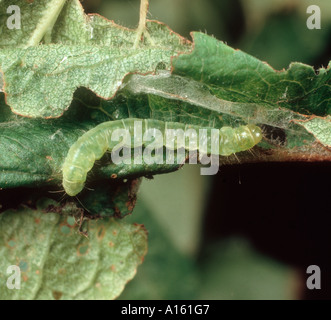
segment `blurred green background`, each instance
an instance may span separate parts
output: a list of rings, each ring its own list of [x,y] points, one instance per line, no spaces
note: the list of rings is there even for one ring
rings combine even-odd
[[[200,167],[187,165],[184,169],[172,174],[157,176],[152,180],[144,180],[134,214],[126,219],[144,224],[149,232],[149,252],[133,281],[128,284],[120,298],[125,299],[299,299],[304,297],[303,290],[305,279],[295,265],[282,262],[265,252],[261,252],[244,235],[229,232],[227,236],[221,234],[216,237],[209,234],[207,214],[223,217],[233,213],[228,209],[222,210],[222,203],[218,203],[217,210],[209,203],[215,201],[215,193],[216,179],[222,179],[225,168],[215,177],[200,176]],[[312,65],[317,69],[322,66],[327,66],[331,56],[331,0],[325,0],[239,0],[150,0],[150,9],[149,18],[161,21],[167,24],[177,33],[190,38],[190,31],[203,31],[230,45],[253,55],[279,70],[288,67],[291,62],[296,61]],[[82,3],[88,13],[98,13],[122,25],[133,28],[138,24],[140,0],[84,0]],[[322,30],[310,30],[306,27],[307,7],[312,4],[319,5],[322,13]],[[234,171],[236,183],[240,185],[245,178],[238,169]],[[247,203],[246,216],[256,210],[253,203]]]

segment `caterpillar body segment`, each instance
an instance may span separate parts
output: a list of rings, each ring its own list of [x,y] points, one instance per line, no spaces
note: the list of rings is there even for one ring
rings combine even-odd
[[[123,146],[134,147],[139,147],[149,145],[151,141],[144,141],[142,138],[147,131],[154,137],[154,142],[160,146],[173,149],[185,148],[187,151],[202,150],[208,154],[212,153],[212,133],[215,129],[219,138],[219,146],[217,154],[223,156],[228,156],[234,153],[250,149],[262,140],[262,133],[260,128],[251,124],[234,128],[228,127],[224,127],[219,130],[208,127],[203,127],[175,122],[166,122],[158,120],[129,118],[127,119],[105,122],[88,131],[79,138],[70,148],[62,168],[63,174],[63,186],[66,193],[71,196],[75,196],[82,191],[88,173],[92,168],[96,160],[100,160],[107,150],[112,151]],[[124,130],[127,135],[120,143],[112,136],[116,129]],[[199,140],[200,130],[205,131],[205,139],[200,141],[199,145],[192,143],[192,138],[196,132]],[[185,134],[184,140],[176,139],[171,134],[169,139],[169,131],[175,134],[179,129]],[[134,126],[136,121],[141,124],[140,131]],[[156,135],[161,132],[161,136]]]

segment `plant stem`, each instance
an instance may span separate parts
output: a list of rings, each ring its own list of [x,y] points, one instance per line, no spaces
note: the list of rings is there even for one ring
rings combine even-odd
[[[53,0],[49,2],[44,11],[45,13],[39,21],[35,29],[26,45],[26,47],[35,46],[39,44],[42,39],[45,35],[46,34],[48,34],[48,38],[55,23],[66,1],[67,0]]]
[[[147,17],[149,6],[149,0],[141,0],[140,9],[140,16],[139,23],[138,27],[136,31],[136,36],[134,44],[134,48],[137,48],[143,34],[145,34],[147,39],[153,44],[153,42],[150,36],[146,30],[146,25]]]

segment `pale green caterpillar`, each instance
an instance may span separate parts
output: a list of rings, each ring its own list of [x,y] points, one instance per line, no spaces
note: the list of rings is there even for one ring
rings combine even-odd
[[[167,122],[156,120],[146,120],[129,118],[129,119],[120,120],[105,122],[88,131],[79,138],[71,147],[64,162],[62,169],[63,171],[63,186],[66,193],[71,196],[75,196],[82,191],[88,173],[92,168],[95,161],[100,159],[105,154],[107,150],[112,151],[118,143],[111,140],[112,134],[116,129],[124,129],[128,131],[134,142],[134,147],[146,146],[142,139],[134,136],[135,133],[134,128],[135,121],[140,121],[142,128],[142,135],[149,129],[158,129],[164,136],[168,129],[178,130],[177,129],[185,130],[192,129],[198,132],[202,129],[206,130],[208,134],[206,143],[207,153],[210,153],[211,137],[211,131],[216,129],[210,128],[203,128],[198,126],[179,123],[177,122]],[[255,125],[250,124],[236,128],[226,127],[222,127],[219,131],[219,142],[218,155],[227,156],[234,153],[250,149],[261,141],[262,137],[261,129]],[[192,145],[187,138],[182,146],[188,151],[192,150]],[[164,147],[169,147],[165,142]],[[200,143],[199,148],[202,148]]]

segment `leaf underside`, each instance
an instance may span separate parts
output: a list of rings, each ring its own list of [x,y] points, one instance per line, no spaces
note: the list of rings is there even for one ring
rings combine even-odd
[[[21,284],[20,289],[10,289],[4,284],[1,290],[1,299],[22,299],[26,300],[35,299],[65,299],[114,299],[121,293],[125,285],[135,275],[137,266],[141,263],[147,250],[147,237],[146,230],[140,225],[131,225],[117,219],[91,220],[83,225],[84,232],[88,232],[88,238],[78,232],[79,219],[71,215],[61,215],[54,213],[45,213],[45,209],[54,202],[45,199],[39,202],[36,211],[26,208],[19,211],[8,211],[0,215],[0,226],[1,230],[0,245],[1,254],[0,269],[0,275],[1,283],[5,284],[11,273],[6,275],[7,268],[11,265],[18,265],[21,270]]]

